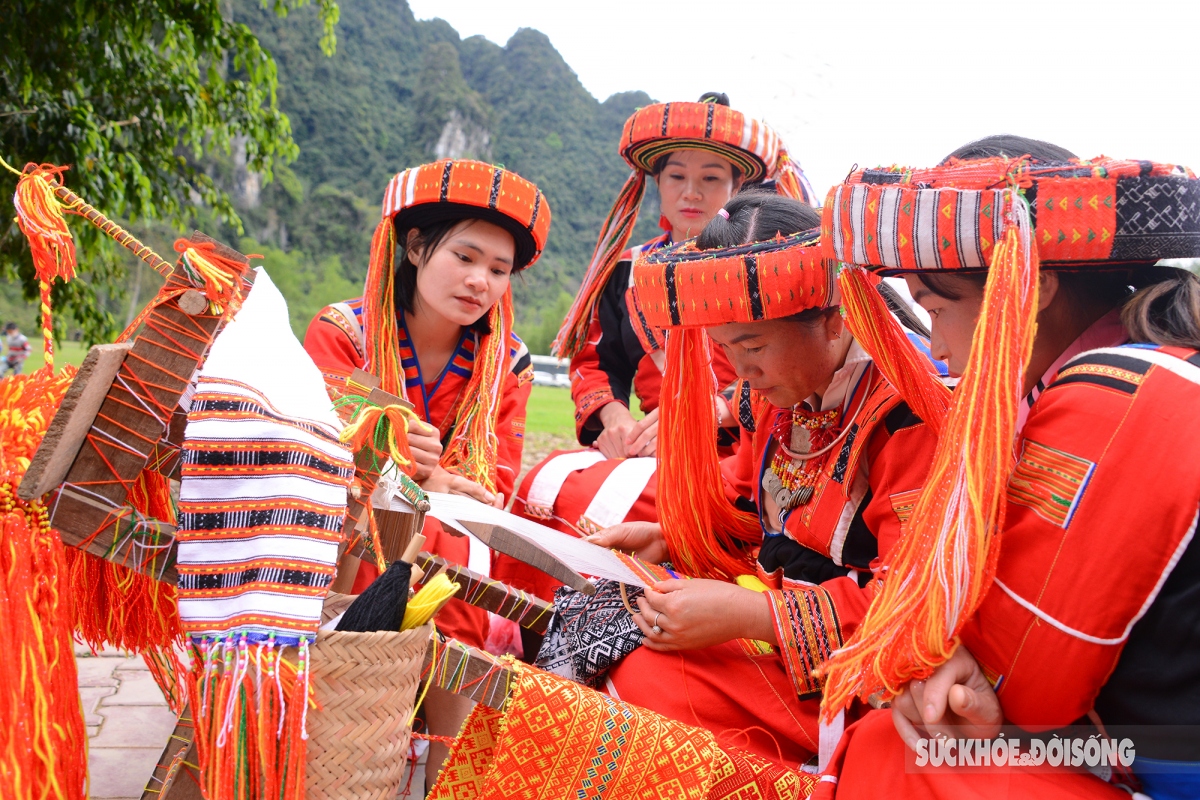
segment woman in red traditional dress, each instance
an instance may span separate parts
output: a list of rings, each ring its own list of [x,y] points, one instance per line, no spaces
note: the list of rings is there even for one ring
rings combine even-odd
[[[1080,160],[1057,146],[1015,137],[993,137],[961,148],[937,169],[859,172],[831,195],[825,223],[830,256],[871,269],[904,273],[914,298],[931,313],[933,351],[963,376],[944,424],[938,459],[918,511],[937,511],[935,474],[994,457],[1005,466],[991,504],[986,482],[975,483],[966,503],[953,508],[949,525],[968,534],[954,551],[981,553],[950,579],[981,575],[979,599],[940,602],[947,552],[935,546],[916,547],[890,563],[888,581],[855,639],[832,662],[827,701],[903,684],[890,712],[874,712],[849,730],[821,791],[843,797],[876,796],[882,783],[891,797],[1128,798],[1113,782],[1162,800],[1200,796],[1200,547],[1194,542],[1200,497],[1200,280],[1185,270],[1156,265],[1160,259],[1200,257],[1200,181],[1187,169],[1146,161]],[[1032,732],[1078,725],[1107,737],[1131,736],[1137,752],[1132,765],[1105,765],[1109,783],[1085,771],[998,769],[985,773],[906,769],[904,743],[940,733],[990,739],[1003,721]],[[958,248],[928,248],[939,222],[922,225],[904,207],[951,208]],[[894,366],[908,357],[865,314],[855,325],[869,349],[883,351]],[[868,208],[893,221],[877,245],[867,241],[881,232]],[[995,445],[986,433],[992,426],[1007,433],[1011,448]],[[891,603],[905,594],[929,600],[905,608]],[[949,612],[962,621],[928,635]],[[901,232],[908,233],[908,250],[894,248]],[[986,242],[993,248],[962,248],[962,242]],[[989,521],[973,528],[967,517]]]
[[[408,439],[416,464],[415,478],[425,490],[461,494],[501,506],[511,494],[520,467],[526,409],[532,373],[528,350],[514,332],[510,277],[535,261],[545,245],[551,214],[544,195],[531,183],[502,168],[470,160],[447,160],[406,170],[391,180],[384,197],[382,220],[375,232],[364,297],[325,307],[309,326],[304,345],[338,395],[352,371],[360,367],[380,378],[382,390],[408,399],[424,424],[412,423]],[[426,550],[486,574],[490,565],[490,550],[472,538],[449,535],[431,518],[424,527]],[[440,632],[482,648],[490,630],[487,612],[453,599],[436,616]],[[454,734],[469,708],[455,695],[441,695],[453,713],[440,714],[437,702],[426,705],[434,732]],[[374,565],[362,562],[352,590],[359,593],[378,575]]]
[[[630,279],[632,263],[640,256],[695,236],[743,186],[773,180],[780,192],[812,203],[812,190],[771,128],[730,108],[725,94],[708,93],[698,102],[656,104],[638,110],[625,124],[619,151],[634,170],[606,221],[584,281],[556,342],[558,354],[569,359],[578,441],[591,450],[556,452],[528,473],[519,490],[513,511],[574,535],[588,534],[625,521],[657,519],[654,467],[664,358],[656,333],[638,315]],[[663,234],[636,247],[625,249],[639,212],[647,177],[654,179],[660,197]],[[510,584],[548,599],[560,583],[523,564],[500,557],[494,574]],[[713,366],[720,390],[731,390],[736,376],[723,355],[716,356]],[[736,443],[736,425],[727,399],[721,401],[723,444]],[[631,412],[631,388],[645,416],[636,422]]]
[[[815,668],[852,633],[878,585],[877,562],[901,536],[911,497],[920,490],[934,441],[844,327],[834,286],[835,264],[820,257],[816,211],[797,201],[761,192],[736,196],[692,245],[664,249],[637,262],[633,281],[648,323],[668,331],[659,456],[662,524],[624,525],[590,537],[594,542],[631,551],[649,563],[668,561],[691,580],[665,580],[646,590],[634,620],[644,640],[607,675],[606,690],[624,700],[713,731],[720,743],[741,747],[795,768],[819,750],[817,715],[821,682]],[[750,388],[738,415],[744,424],[737,454],[719,463],[715,440],[716,414],[710,360],[718,347]]]

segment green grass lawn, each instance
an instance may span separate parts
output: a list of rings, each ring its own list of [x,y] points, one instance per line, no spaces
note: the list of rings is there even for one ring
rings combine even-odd
[[[76,366],[81,364],[86,354],[87,349],[82,342],[66,341],[56,341],[54,363],[57,371],[69,363]],[[43,339],[39,338],[28,337],[32,350],[30,357],[25,361],[22,372],[30,373],[42,367],[44,363]]]
[[[574,438],[574,407],[569,389],[563,387],[534,385],[527,406],[526,431],[530,433],[547,433]]]

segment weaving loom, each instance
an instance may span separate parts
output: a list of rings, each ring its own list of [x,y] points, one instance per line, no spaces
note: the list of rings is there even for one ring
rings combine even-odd
[[[225,313],[215,311],[181,265],[171,272],[159,296],[138,319],[145,324],[132,342],[93,346],[53,420],[17,492],[22,499],[31,500],[46,496],[52,524],[66,543],[169,583],[175,583],[172,524],[138,515],[127,502],[136,479],[145,468],[172,471],[178,467],[179,408],[193,376],[222,325]],[[236,276],[238,302],[251,288],[248,258],[196,231],[192,241],[205,244],[229,262],[243,264],[243,271]]]

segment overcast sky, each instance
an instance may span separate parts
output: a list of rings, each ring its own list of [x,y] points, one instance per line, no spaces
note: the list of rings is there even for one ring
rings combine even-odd
[[[417,18],[443,17],[464,37],[480,34],[501,45],[520,27],[533,27],[546,34],[589,91],[601,100],[616,92],[641,89],[659,101],[692,100],[710,89],[729,93],[734,107],[775,125],[821,195],[855,164],[929,166],[962,143],[991,133],[1010,132],[1053,141],[1085,157],[1099,154],[1182,163],[1200,170],[1200,48],[1197,44],[1200,2],[1145,0],[1077,2],[1062,0],[1006,0],[1002,2],[830,0],[818,4],[801,0],[688,0],[408,0]]]

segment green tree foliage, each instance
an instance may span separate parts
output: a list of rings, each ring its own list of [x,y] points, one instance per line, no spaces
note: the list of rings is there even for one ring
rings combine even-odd
[[[300,155],[289,167],[304,189],[300,202],[280,189],[280,179],[238,209],[249,235],[282,250],[301,249],[315,261],[338,254],[348,280],[360,283],[366,274],[370,235],[379,217],[379,205],[388,180],[402,169],[432,160],[448,126],[460,128],[469,149],[450,154],[489,158],[536,182],[546,193],[554,214],[549,244],[541,260],[514,280],[519,332],[529,333],[551,315],[562,292],[574,294],[588,262],[601,224],[630,170],[616,152],[623,122],[638,107],[653,102],[644,92],[620,93],[601,103],[589,94],[543,33],[520,29],[503,48],[479,36],[463,39],[443,20],[418,21],[404,2],[361,0],[342,4],[337,54],[322,59],[311,44],[312,23],[281,22],[254,0],[234,0],[235,18],[253,29],[279,65],[279,105],[289,116]],[[635,239],[640,242],[656,234],[657,202],[652,186]],[[315,284],[312,291],[327,303],[348,298]],[[485,153],[478,150],[478,128],[489,134]],[[348,213],[349,207],[361,208],[360,219]],[[314,9],[295,13],[316,19]],[[225,238],[236,238],[237,232],[229,228]]]
[[[524,328],[524,341],[532,353],[544,355],[549,355],[552,344],[564,319],[569,311],[574,297],[564,290],[553,304],[542,308],[540,314],[540,320],[537,325],[529,325]]]
[[[293,159],[297,153],[289,122],[277,99],[278,66],[249,27],[226,16],[222,0],[3,0],[0,4],[0,150],[9,161],[69,164],[68,185],[110,216],[131,220],[165,220],[181,227],[201,205],[213,209],[234,228],[241,225],[226,193],[201,166],[204,153],[229,152],[232,142],[241,141],[249,168],[269,181],[276,161]],[[77,319],[91,338],[104,338],[116,327],[109,300],[122,293],[127,261],[116,256],[116,247],[89,225],[75,224],[82,278],[55,290],[56,307]],[[0,277],[21,281],[27,299],[36,295],[36,281],[25,241],[11,220],[0,232]],[[335,0],[316,0],[322,48],[331,55],[338,12]],[[309,0],[262,0],[280,17],[307,4]],[[10,193],[16,177],[4,172],[1,185]]]

